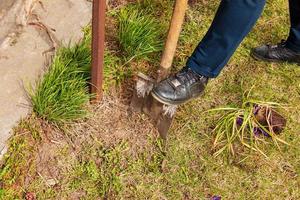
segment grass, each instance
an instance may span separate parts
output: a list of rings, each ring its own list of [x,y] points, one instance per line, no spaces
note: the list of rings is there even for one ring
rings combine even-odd
[[[54,57],[51,65],[49,66],[44,75],[34,86],[30,87],[28,91],[30,96],[34,112],[40,117],[45,120],[59,124],[72,121],[83,118],[88,115],[87,106],[90,99],[88,82],[90,78],[91,54],[91,29],[89,25],[83,29],[84,37],[80,42],[72,46],[62,47],[59,49]],[[103,88],[107,93],[111,87],[119,86],[131,73],[130,69],[125,69],[125,66],[121,64],[121,60],[117,57],[113,51],[105,51],[104,70],[105,83]]]
[[[54,57],[52,63],[41,79],[28,91],[32,102],[33,109],[38,115],[40,117],[46,120],[57,123],[68,122],[86,116],[87,112],[85,107],[91,97],[88,93],[89,90],[87,82],[89,78],[90,65],[91,61],[91,50],[88,42],[89,40],[85,38],[78,44],[72,47],[64,47],[60,48]]]
[[[136,6],[128,6],[121,9],[118,15],[119,26],[118,35],[118,39],[122,52],[124,52],[127,61],[134,59],[148,59],[149,54],[160,51],[163,43],[162,38],[161,26],[155,18],[145,12],[146,11],[136,9]]]
[[[106,51],[105,54],[105,63],[104,74],[104,85],[103,87],[104,91],[108,92],[112,87],[116,87],[121,86],[122,83],[132,75],[132,70],[123,64],[122,63],[121,59],[118,57],[111,51]]]
[[[8,152],[3,159],[5,164],[0,170],[0,181],[1,185],[0,192],[0,199],[18,199],[23,196],[24,191],[22,187],[26,180],[26,175],[34,173],[36,169],[36,163],[34,158],[37,154],[38,145],[41,141],[41,130],[39,125],[32,118],[28,118],[26,121],[22,121],[19,125],[14,131],[16,133],[13,138],[11,138],[9,147]]]
[[[130,117],[123,104],[115,103],[107,97],[103,103],[93,108],[92,113],[87,119],[78,121],[63,132],[34,117],[22,121],[15,131],[14,137],[10,140],[10,149],[0,167],[0,199],[23,199],[25,194],[30,192],[36,195],[37,199],[109,199],[208,199],[214,195],[220,195],[224,199],[298,199],[300,195],[300,153],[299,149],[300,141],[299,134],[300,98],[300,70],[298,66],[285,63],[274,64],[255,61],[249,57],[249,51],[253,47],[266,42],[276,43],[288,34],[288,27],[282,24],[288,24],[287,1],[280,0],[266,4],[265,12],[254,29],[241,45],[219,77],[211,81],[204,96],[179,108],[167,141],[163,142],[157,138],[145,116]],[[221,114],[204,112],[215,108],[231,107],[243,112],[251,113],[252,105],[245,105],[244,92],[251,90],[251,99],[258,99],[264,102],[277,102],[281,105],[288,105],[293,108],[281,111],[288,121],[286,127],[279,137],[291,145],[281,145],[279,150],[271,139],[263,138],[259,147],[267,157],[256,151],[246,148],[239,141],[235,146],[235,156],[215,156],[214,139],[214,130]],[[176,55],[174,69],[181,68],[209,26],[219,3],[215,1],[200,1],[189,9]],[[126,63],[127,59],[118,58],[114,50],[108,48],[108,65],[115,66],[114,70],[105,69],[111,82],[118,80],[121,84],[125,78],[117,79],[129,71],[134,72],[136,66],[140,66],[142,60],[133,60],[123,68],[118,68]],[[146,13],[153,17],[157,13],[161,22],[165,23],[171,15],[170,1],[153,0]],[[51,177],[57,178],[57,185],[48,185]],[[156,62],[155,58],[148,56],[149,66]],[[168,28],[163,24],[161,32],[166,33]],[[129,9],[139,10],[140,6],[133,7],[130,3]],[[48,156],[41,160],[34,158],[44,156],[46,151]],[[110,18],[119,19],[117,15],[109,15]],[[272,145],[263,145],[267,141]],[[118,9],[111,11],[118,14]],[[234,118],[230,118],[232,125]]]
[[[106,148],[101,145],[96,143],[96,145],[92,143],[93,147],[89,146],[92,144],[85,144],[82,150],[84,151],[79,157],[79,162],[74,165],[71,171],[70,176],[68,182],[68,187],[72,190],[80,190],[86,194],[89,199],[96,199],[99,197],[104,198],[108,198],[118,194],[122,189],[122,184],[120,176],[122,172],[122,163],[121,165],[122,150],[123,146],[121,144],[116,147]],[[92,160],[90,156],[94,157]]]

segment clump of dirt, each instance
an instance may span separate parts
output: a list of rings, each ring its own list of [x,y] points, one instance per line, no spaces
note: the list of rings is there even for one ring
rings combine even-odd
[[[256,110],[255,116],[258,122],[263,126],[269,131],[276,134],[280,134],[284,129],[286,125],[287,121],[283,116],[271,108],[265,107],[256,106],[255,110]]]

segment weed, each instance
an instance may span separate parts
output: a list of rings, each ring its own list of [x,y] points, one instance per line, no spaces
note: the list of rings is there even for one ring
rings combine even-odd
[[[244,146],[260,153],[267,157],[265,153],[259,148],[259,143],[266,142],[260,138],[260,134],[268,137],[270,136],[275,144],[280,150],[278,142],[279,143],[289,144],[277,136],[278,132],[276,132],[270,116],[266,116],[266,124],[263,124],[258,118],[257,108],[263,108],[267,110],[282,108],[280,104],[273,102],[266,102],[254,100],[250,98],[250,92],[246,92],[244,96],[241,108],[235,107],[230,107],[220,108],[209,110],[212,112],[218,112],[225,111],[225,113],[219,120],[214,130],[215,136],[213,147],[219,149],[215,152],[215,156],[219,155],[226,152],[233,155],[235,154],[234,146],[237,140]],[[271,115],[271,112],[266,112],[270,115]],[[285,126],[285,123],[280,124]]]
[[[111,197],[119,193],[122,189],[122,185],[120,177],[122,170],[121,153],[124,146],[123,144],[118,145],[114,148],[105,148],[100,144],[91,146],[86,144],[84,146],[82,154],[81,153],[79,161],[74,167],[71,173],[71,179],[69,182],[69,187],[74,190],[82,190],[86,192],[87,196],[91,199],[95,199],[98,197],[106,198],[104,197]]]
[[[35,165],[34,158],[37,152],[37,145],[40,141],[40,135],[38,138],[35,136],[39,135],[40,129],[38,123],[36,123],[34,118],[28,118],[26,122],[24,119],[16,129],[16,135],[10,139],[8,152],[3,159],[3,162],[0,166],[0,199],[18,199],[22,197],[23,193],[22,187],[24,186],[25,181],[27,175],[31,175],[35,170]]]

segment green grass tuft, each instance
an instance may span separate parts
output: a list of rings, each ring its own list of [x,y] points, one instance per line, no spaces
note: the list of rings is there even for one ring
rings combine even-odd
[[[38,81],[34,87],[30,87],[28,91],[32,102],[33,109],[37,114],[40,117],[49,121],[57,123],[66,122],[82,118],[87,115],[86,106],[90,99],[88,83],[90,78],[91,60],[91,27],[87,26],[83,30],[85,36],[81,41],[73,46],[69,46],[60,48],[53,59],[52,63],[44,75],[43,78]],[[104,64],[104,84],[103,88],[106,92],[112,87],[120,85],[131,73],[130,69],[125,69],[125,65],[122,65],[120,58],[116,56],[113,52],[106,50]]]
[[[143,11],[137,9],[133,6],[128,6],[128,7],[121,9],[118,16],[119,24],[119,31],[118,38],[121,49],[124,53],[127,59],[125,60],[131,60],[135,58],[138,59],[147,59],[149,54],[160,51],[162,48],[162,44],[163,44],[160,24],[150,15]]]
[[[91,51],[86,40],[84,39],[78,44],[72,47],[64,47],[59,50],[54,58],[52,63],[42,79],[37,82],[34,91],[31,87],[29,94],[32,101],[33,110],[37,113],[38,116],[52,122],[65,122],[77,119],[85,116],[87,112],[85,107],[89,100],[90,96],[88,93],[88,87],[87,80],[89,79],[91,58]]]

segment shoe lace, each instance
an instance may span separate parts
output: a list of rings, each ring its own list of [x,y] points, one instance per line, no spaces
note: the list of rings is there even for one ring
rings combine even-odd
[[[279,41],[279,43],[275,45],[269,45],[271,44],[266,45],[278,56],[276,57],[281,57],[282,55],[286,55],[287,51],[286,44],[286,40],[282,39],[280,43]]]
[[[180,72],[176,74],[176,78],[183,84],[188,84],[190,85],[200,80],[203,76],[197,74],[190,69],[186,67],[184,67]]]
[[[282,39],[279,43],[275,45],[269,44],[267,46],[273,49],[280,48],[282,48],[286,46],[286,40]]]

